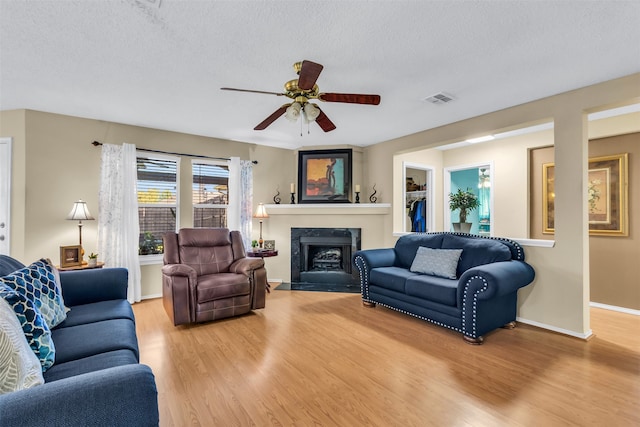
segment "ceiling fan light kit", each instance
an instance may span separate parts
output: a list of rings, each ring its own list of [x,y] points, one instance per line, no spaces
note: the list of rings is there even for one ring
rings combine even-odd
[[[296,62],[293,66],[299,78],[286,82],[284,86],[285,92],[283,93],[222,87],[220,90],[224,90],[285,96],[295,101],[282,106],[254,128],[254,130],[263,130],[283,115],[290,121],[295,122],[300,118],[302,112],[306,123],[315,121],[325,133],[336,129],[335,125],[318,106],[309,102],[312,98],[325,102],[333,102],[376,105],[380,103],[380,95],[333,93],[320,93],[316,82],[324,66],[307,60]]]

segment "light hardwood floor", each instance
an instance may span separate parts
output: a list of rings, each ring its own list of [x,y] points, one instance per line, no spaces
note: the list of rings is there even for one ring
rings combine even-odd
[[[381,307],[363,308],[358,294],[274,290],[267,297],[266,308],[245,316],[192,326],[174,327],[164,312],[160,299],[134,304],[142,363],[152,366],[158,387],[161,426],[562,426],[640,426],[640,317],[592,308],[592,328],[597,335],[588,342],[522,324],[513,330],[500,329],[488,335],[482,347],[464,343],[461,335]]]

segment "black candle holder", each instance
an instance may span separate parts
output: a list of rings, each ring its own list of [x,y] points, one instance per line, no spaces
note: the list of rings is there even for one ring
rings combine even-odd
[[[293,192],[289,194],[291,194],[291,204],[295,204],[295,193]]]
[[[360,203],[360,192],[357,192],[356,190],[355,195],[355,203],[358,204]]]
[[[378,198],[374,195],[377,193],[375,186],[376,187],[375,183],[373,186],[373,192],[369,197],[369,199],[371,203],[376,203],[377,199]]]

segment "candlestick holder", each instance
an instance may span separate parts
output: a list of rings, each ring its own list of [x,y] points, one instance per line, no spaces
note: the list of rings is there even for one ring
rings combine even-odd
[[[355,194],[355,203],[358,204],[360,203],[360,192],[356,191]]]
[[[289,194],[291,194],[291,204],[295,204],[295,193],[293,192]]]
[[[377,199],[378,198],[374,195],[378,192],[376,190],[376,186],[374,183],[373,188],[373,192],[369,197],[370,202],[372,203],[376,203]]]

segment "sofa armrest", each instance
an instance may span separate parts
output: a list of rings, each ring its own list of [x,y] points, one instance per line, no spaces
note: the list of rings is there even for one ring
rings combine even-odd
[[[363,301],[367,301],[369,298],[369,280],[371,269],[378,267],[389,267],[394,265],[396,261],[396,251],[392,248],[385,248],[381,249],[375,249],[361,250],[354,253],[352,260],[354,267],[358,270],[360,277],[360,284]]]
[[[128,277],[128,271],[124,268],[104,268],[100,269],[92,269],[73,271],[60,271],[60,279],[65,305],[70,306],[92,303],[102,301],[121,299],[127,299]]]
[[[14,392],[0,396],[0,426],[90,426],[157,426],[159,422],[157,392],[154,375],[147,365],[135,364],[110,368],[46,383],[32,388]]]
[[[509,294],[515,292],[520,288],[529,284],[535,279],[535,271],[530,265],[523,261],[512,260],[492,263],[474,267],[464,272],[459,280],[458,287],[458,299],[460,306],[464,303],[465,299],[476,298],[479,300],[487,300]]]
[[[360,256],[365,267],[369,269],[380,267],[387,267],[394,266],[396,262],[396,253],[394,248],[385,248],[381,249],[375,249],[361,250],[356,252],[353,257],[354,265]]]

